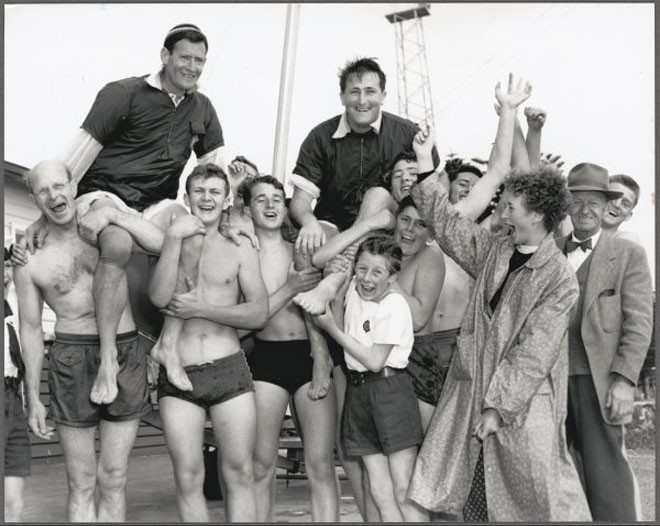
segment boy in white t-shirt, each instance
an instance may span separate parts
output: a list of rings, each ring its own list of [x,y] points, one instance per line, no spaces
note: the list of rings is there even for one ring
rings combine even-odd
[[[348,386],[341,429],[342,443],[345,455],[361,456],[368,473],[371,492],[383,522],[419,521],[429,520],[426,512],[405,497],[422,436],[421,417],[410,377],[404,373],[414,341],[412,317],[407,303],[402,295],[392,289],[401,267],[402,252],[391,237],[373,237],[360,244],[355,260],[355,277],[349,282],[343,317],[340,297],[332,302],[332,310],[315,317],[318,326],[322,328],[343,347],[347,366]]]

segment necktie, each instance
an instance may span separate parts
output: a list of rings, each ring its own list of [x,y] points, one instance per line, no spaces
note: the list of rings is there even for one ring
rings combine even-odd
[[[592,250],[592,238],[590,238],[581,242],[577,242],[572,240],[568,240],[566,246],[566,253],[569,253],[577,249],[578,247],[582,249],[583,252],[587,252],[587,250]]]

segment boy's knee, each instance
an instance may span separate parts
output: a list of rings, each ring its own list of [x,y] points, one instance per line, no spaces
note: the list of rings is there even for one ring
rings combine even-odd
[[[127,479],[127,466],[111,465],[105,466],[100,462],[97,476],[100,489],[105,492],[112,492],[123,491],[125,487]]]
[[[176,471],[177,489],[178,493],[188,494],[198,492],[203,486],[205,472],[203,466],[200,468],[192,468],[180,469]]]
[[[310,480],[318,483],[322,483],[334,481],[335,477],[334,462],[332,455],[321,454],[305,455],[305,466],[308,477]]]
[[[90,469],[73,474],[69,474],[68,479],[68,484],[69,490],[72,495],[83,496],[88,496],[93,495],[96,487],[96,475],[93,470]]]
[[[239,462],[227,462],[223,461],[223,477],[227,485],[230,486],[251,487],[255,482],[254,464],[250,459],[249,461]]]
[[[98,237],[99,243],[100,258],[106,262],[122,267],[127,266],[131,256],[133,241],[131,235],[125,230],[114,225],[110,225],[101,231]]]

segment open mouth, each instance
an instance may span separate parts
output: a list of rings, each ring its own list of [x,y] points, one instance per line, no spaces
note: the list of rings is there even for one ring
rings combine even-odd
[[[362,292],[366,295],[372,294],[376,289],[375,285],[367,285],[361,282],[360,287]]]
[[[66,208],[66,203],[59,203],[49,208],[55,213],[59,213],[57,214],[64,212]]]
[[[411,244],[415,242],[415,238],[412,236],[405,234],[400,234],[400,238],[402,242],[406,243]]]
[[[211,211],[215,210],[215,206],[209,205],[199,205],[199,210],[207,212],[211,212]]]
[[[409,194],[410,190],[412,186],[411,184],[406,184],[401,187],[401,193],[404,194]]]
[[[263,216],[269,219],[276,219],[278,216],[277,212],[271,211],[267,211],[269,212],[264,212]]]

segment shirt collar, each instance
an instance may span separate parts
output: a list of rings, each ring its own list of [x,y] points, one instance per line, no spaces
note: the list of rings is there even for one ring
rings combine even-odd
[[[338,126],[332,137],[334,139],[343,139],[346,135],[352,131],[349,124],[345,111],[341,116]],[[370,125],[376,134],[378,134],[380,130],[382,122],[382,111],[379,112],[377,119]]]
[[[149,75],[146,79],[147,84],[159,90],[163,91],[164,89],[162,85],[161,74],[162,76],[163,69],[161,69]],[[186,91],[186,95],[190,94],[198,90],[200,86],[198,81],[193,89]],[[169,96],[173,95],[168,93]]]
[[[575,235],[574,231],[571,235],[571,240],[578,243],[582,243],[588,239],[592,239],[592,250],[593,250],[598,242],[599,239],[602,233],[602,229],[599,229],[598,232],[588,238],[582,239],[584,240],[578,240],[575,236]]]

